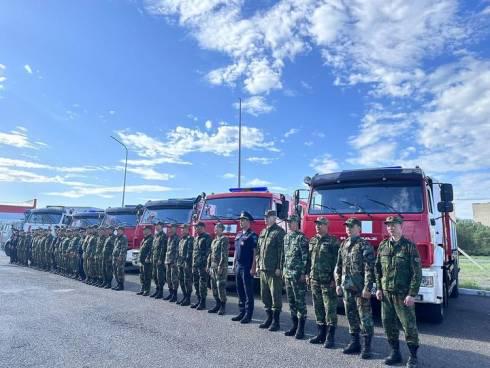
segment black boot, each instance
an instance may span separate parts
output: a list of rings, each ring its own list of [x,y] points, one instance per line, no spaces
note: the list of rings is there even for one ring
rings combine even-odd
[[[105,287],[103,288],[107,289],[111,288],[111,286],[112,282],[107,282]]]
[[[283,334],[286,336],[294,336],[296,333],[298,326],[298,317],[296,316],[291,316],[292,322],[293,322],[293,326],[287,331]]]
[[[241,321],[244,317],[245,315],[245,311],[243,310],[241,310],[238,315],[235,315],[237,316],[231,318],[232,321],[236,321],[237,322]]]
[[[328,326],[328,332],[324,346],[325,348],[329,349],[333,349],[335,345],[335,336],[336,326]]]
[[[162,299],[163,297],[163,287],[159,287],[158,289],[157,287],[157,293],[154,298],[157,299]]]
[[[183,306],[189,306],[190,304],[190,294],[188,294],[190,293],[186,294],[184,299],[181,303],[180,305]]]
[[[159,291],[159,290],[157,287],[154,292],[154,293],[151,294],[150,297],[153,298],[157,296]]]
[[[144,296],[149,296],[150,295],[150,291],[148,290],[147,290],[141,295]]]
[[[277,310],[273,312],[273,322],[269,329],[268,330],[272,332],[277,331],[280,329],[280,315],[281,311],[277,311]]]
[[[299,319],[298,327],[295,336],[296,339],[303,339],[304,337],[304,330],[306,319],[307,318],[303,317]]]
[[[399,348],[399,341],[397,340],[395,341],[389,341],[392,350],[390,355],[385,359],[384,363],[387,365],[394,365],[402,362],[402,359]]]
[[[140,291],[135,294],[137,295],[143,295],[144,291],[143,287],[141,287]]]
[[[120,291],[124,290],[124,284],[122,281],[120,284],[119,282],[118,289]]]
[[[414,368],[418,367],[418,363],[417,354],[418,346],[414,345],[408,345],[408,348],[410,352],[410,355],[406,365],[407,368]]]
[[[326,334],[326,325],[321,325],[317,324],[318,333],[317,336],[309,340],[310,343],[315,344],[321,344],[325,342]]]
[[[162,299],[167,301],[170,300],[172,297],[173,293],[173,289],[169,289],[169,294],[165,297]]]
[[[205,298],[201,298],[199,305],[196,308],[196,310],[205,310],[206,308],[206,298],[204,297]]]
[[[172,303],[177,301],[177,289],[173,289],[175,290],[172,290],[172,295],[170,299],[169,298],[169,302],[173,302]]]
[[[348,355],[359,354],[361,351],[360,337],[359,333],[353,333],[355,334],[351,334],[351,341],[349,344],[343,351],[344,354],[350,354]]]
[[[361,358],[364,359],[370,359],[372,356],[371,347],[372,335],[365,335],[364,337],[363,335],[364,343],[361,353]]]
[[[270,327],[272,323],[273,315],[271,310],[266,310],[267,317],[265,321],[261,324],[260,323],[259,328],[263,329],[268,328]]]
[[[247,312],[245,315],[240,321],[241,324],[247,324],[251,322],[252,317],[252,313]]]
[[[176,304],[181,305],[183,301],[184,301],[186,297],[186,293],[184,292],[183,291],[182,298],[176,302]]]
[[[196,309],[194,308],[196,308],[200,305],[201,299],[200,297],[197,297],[197,301],[196,303],[191,305],[190,308]]]
[[[208,313],[217,313],[219,311],[221,304],[220,300],[218,299],[216,299],[216,303],[215,307],[209,310],[208,309]]]
[[[218,315],[223,316],[221,315],[225,315],[226,311],[226,302],[221,302],[219,312],[218,310]]]

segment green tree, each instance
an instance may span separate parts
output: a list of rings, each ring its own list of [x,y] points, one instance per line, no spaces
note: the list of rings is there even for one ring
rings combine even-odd
[[[471,220],[463,219],[457,219],[457,230],[458,246],[471,255],[490,255],[490,227],[484,225]]]

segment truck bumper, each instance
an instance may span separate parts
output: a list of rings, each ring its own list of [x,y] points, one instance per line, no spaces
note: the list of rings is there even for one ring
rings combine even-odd
[[[134,259],[138,260],[139,256],[139,250],[136,250],[132,249],[127,251],[126,262],[126,268],[133,269],[139,269],[140,264],[139,263],[135,264]]]
[[[421,286],[419,290],[419,294],[417,295],[416,300],[418,303],[439,304],[443,304],[443,287],[442,270],[439,271],[434,269],[422,269],[422,281]]]

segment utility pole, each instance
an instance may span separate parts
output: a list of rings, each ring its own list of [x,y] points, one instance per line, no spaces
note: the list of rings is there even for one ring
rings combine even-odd
[[[113,136],[109,136],[113,139],[121,145],[122,145],[125,150],[125,159],[124,178],[123,186],[122,199],[122,207],[124,207],[125,199],[126,178],[127,174],[127,169],[128,153],[128,149],[126,145],[124,144],[119,140]]]
[[[238,188],[241,188],[241,135],[242,121],[241,117],[242,105],[242,101],[240,97],[239,100],[239,136],[238,159]]]

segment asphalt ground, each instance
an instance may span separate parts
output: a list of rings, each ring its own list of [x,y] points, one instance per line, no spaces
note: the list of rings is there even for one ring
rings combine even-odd
[[[80,282],[57,275],[15,265],[10,265],[3,253],[0,257],[0,367],[239,367],[383,367],[383,358],[388,352],[388,346],[378,317],[373,344],[374,358],[365,362],[357,356],[344,356],[341,350],[348,342],[349,338],[345,316],[340,314],[336,349],[330,350],[285,336],[282,332],[290,327],[287,302],[282,316],[281,333],[258,329],[258,325],[265,316],[258,294],[253,324],[241,325],[229,319],[238,312],[236,294],[230,290],[226,316],[213,315],[164,301],[135,295],[135,291],[139,290],[138,274],[127,274],[126,291],[118,292],[89,286]],[[437,325],[419,322],[421,345],[419,357],[421,367],[490,367],[490,298],[474,296],[461,296],[457,299],[452,299],[444,323]],[[310,338],[317,331],[314,322],[310,319],[307,323],[307,334]],[[402,341],[402,351],[405,362],[408,352]],[[209,292],[208,307],[215,305]],[[309,316],[313,318],[313,309],[309,302]]]

